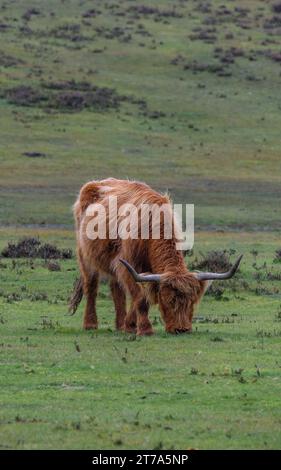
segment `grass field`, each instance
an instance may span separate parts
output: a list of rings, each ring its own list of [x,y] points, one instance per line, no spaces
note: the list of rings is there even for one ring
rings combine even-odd
[[[0,251],[10,242],[26,236],[39,236],[42,241],[74,250],[74,239],[71,206],[80,187],[87,180],[112,176],[144,180],[157,189],[170,192],[175,201],[195,204],[196,229],[194,253],[187,263],[214,249],[232,249],[244,254],[241,270],[233,281],[226,283],[219,295],[207,295],[202,302],[191,336],[166,336],[156,307],[151,313],[156,335],[149,338],[122,335],[113,330],[113,308],[107,285],[102,284],[98,300],[100,329],[95,333],[82,331],[82,305],[74,317],[67,316],[67,299],[77,272],[75,259],[59,261],[60,271],[50,271],[42,259],[0,259],[0,449],[76,448],[153,449],[281,448],[281,365],[280,352],[281,322],[280,265],[275,252],[280,248],[281,144],[280,53],[281,3],[276,1],[241,0],[185,1],[48,1],[36,0],[6,1],[0,0]]]

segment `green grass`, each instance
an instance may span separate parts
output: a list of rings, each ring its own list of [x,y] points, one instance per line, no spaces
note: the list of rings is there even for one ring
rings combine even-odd
[[[209,295],[202,300],[192,335],[172,336],[165,333],[156,308],[152,309],[150,315],[156,331],[153,337],[141,338],[114,332],[114,312],[107,285],[101,285],[98,301],[99,330],[95,332],[82,332],[82,305],[74,317],[67,316],[67,298],[76,274],[75,261],[61,261],[61,272],[49,272],[41,260],[19,260],[14,263],[3,259],[0,271],[1,287],[0,305],[1,353],[1,406],[0,415],[1,448],[32,449],[44,448],[123,449],[169,448],[182,449],[194,448],[205,449],[223,448],[266,449],[280,448],[281,441],[280,424],[281,416],[280,339],[281,333],[280,312],[281,298],[277,282],[254,280],[253,256],[249,252],[258,244],[248,235],[244,234],[242,243],[239,234],[220,234],[220,247],[225,248],[234,246],[237,250],[248,249],[240,274],[226,289],[220,302]],[[275,236],[268,236],[268,246],[263,243],[258,255],[258,266],[266,262],[269,271],[277,272],[279,267],[273,263]],[[194,256],[215,247],[208,233],[201,233]],[[57,239],[66,246],[64,235],[57,232]],[[257,295],[256,288],[262,288],[267,294]]]
[[[211,296],[204,297],[192,335],[172,337],[165,334],[156,307],[150,311],[156,334],[151,338],[138,338],[115,333],[113,307],[106,284],[101,286],[98,302],[100,329],[95,333],[82,331],[82,306],[74,317],[67,316],[67,299],[77,272],[75,260],[61,262],[61,272],[49,272],[42,261],[0,260],[0,448],[27,449],[183,448],[216,449],[281,448],[280,281],[256,278],[254,249],[259,272],[280,272],[280,265],[273,263],[275,250],[280,248],[280,199],[281,195],[280,138],[280,64],[269,56],[280,52],[278,26],[266,30],[265,25],[273,16],[270,3],[261,0],[211,1],[211,12],[198,11],[198,2],[111,0],[112,10],[102,1],[62,1],[22,0],[1,3],[0,96],[0,251],[10,241],[26,236],[37,236],[62,248],[75,248],[71,207],[82,184],[86,181],[110,176],[143,180],[160,190],[169,192],[176,202],[195,203],[195,256],[216,249],[233,249],[244,255],[241,271],[227,286],[220,302]],[[144,114],[136,104],[125,102],[117,109],[99,111],[94,108],[74,112],[39,104],[24,107],[9,102],[7,89],[26,85],[50,97],[53,92],[43,87],[47,83],[61,83],[71,79],[95,86],[113,88],[118,94],[146,100],[148,113]],[[221,65],[219,56],[233,48],[243,51],[230,65],[222,66],[231,76],[219,76],[209,70],[194,72],[183,67],[195,61],[204,66]],[[162,11],[175,7],[182,17],[159,18],[156,14],[135,16],[127,10],[134,5],[156,6]],[[216,36],[214,44],[192,38],[199,28]],[[68,30],[68,37],[59,37],[66,25],[79,25],[78,39]],[[41,10],[27,21],[21,17],[31,7]],[[92,7],[101,13],[92,18],[81,16]],[[118,37],[107,38],[115,27],[126,31]],[[24,152],[42,152],[43,158],[28,158]],[[219,7],[224,3],[231,13],[219,15]],[[183,58],[176,66],[171,63],[179,54]],[[240,17],[236,7],[249,8]]]
[[[211,14],[197,11],[192,1],[176,7],[184,18],[169,18],[155,22],[155,15],[140,16],[137,20],[126,11],[133,2],[113,2],[125,16],[117,16],[100,1],[96,8],[102,13],[91,19],[83,19],[82,14],[93,6],[88,0],[79,6],[74,0],[61,3],[23,0],[7,6],[3,21],[9,26],[3,34],[6,55],[21,59],[23,63],[1,68],[0,85],[2,92],[0,120],[1,133],[0,150],[1,224],[71,224],[72,217],[69,209],[81,184],[91,178],[114,176],[142,179],[162,190],[169,189],[175,200],[196,203],[197,224],[207,227],[225,226],[252,229],[257,226],[269,229],[280,229],[279,205],[280,197],[280,104],[278,100],[280,85],[280,65],[265,54],[279,51],[278,43],[263,43],[275,39],[262,25],[273,16],[270,5],[260,1],[226,3],[233,15],[222,17],[222,22],[215,25],[217,41],[213,44],[190,39],[195,27],[209,28],[201,22],[210,16],[215,16],[221,2],[214,0]],[[72,113],[48,112],[39,107],[14,106],[5,99],[5,89],[25,84],[42,90],[42,82],[61,82],[69,79],[114,88],[119,93],[146,100],[149,111],[162,111],[166,115],[155,120],[140,114],[136,106],[121,106],[119,111],[102,112],[86,111]],[[220,77],[207,71],[195,73],[171,62],[180,53],[184,63],[195,61],[206,64],[220,63],[214,56],[215,48],[227,49],[238,48],[243,50],[245,57],[236,57],[234,64],[229,65],[232,77]],[[117,27],[127,29],[133,38],[128,42],[106,38],[96,32],[97,27],[112,30]],[[66,24],[80,26],[81,41],[57,38],[55,31]],[[239,26],[234,8],[241,6],[251,9],[246,18],[249,30]],[[40,11],[41,15],[33,15],[27,24],[21,15],[34,4]],[[46,152],[46,158],[33,159],[21,155],[27,151]],[[172,8],[168,1],[152,2],[162,10]],[[150,36],[137,35],[140,23]],[[29,34],[19,30],[24,26],[30,28]],[[229,33],[233,34],[232,40],[224,37]],[[55,17],[50,17],[50,11],[55,11]],[[256,14],[262,15],[258,21]]]

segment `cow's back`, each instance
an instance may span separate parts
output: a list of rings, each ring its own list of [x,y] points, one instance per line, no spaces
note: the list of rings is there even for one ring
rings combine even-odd
[[[76,223],[77,243],[78,250],[89,270],[94,268],[111,275],[118,268],[118,260],[122,257],[132,262],[137,267],[144,270],[150,270],[150,263],[148,257],[148,241],[140,238],[134,239],[120,239],[119,235],[116,239],[111,239],[108,235],[108,228],[111,222],[110,217],[109,205],[110,197],[116,200],[117,212],[123,204],[133,204],[139,211],[142,204],[171,204],[168,196],[159,194],[147,185],[147,184],[135,181],[121,180],[113,178],[109,178],[101,181],[92,181],[85,184],[81,189],[74,207],[74,214]],[[87,209],[93,204],[100,204],[104,207],[106,215],[106,237],[103,239],[98,238],[94,239],[89,236],[89,232],[92,216],[87,215]],[[118,216],[116,221],[120,222],[120,216]]]

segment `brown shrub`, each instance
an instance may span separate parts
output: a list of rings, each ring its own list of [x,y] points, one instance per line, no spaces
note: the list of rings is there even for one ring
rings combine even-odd
[[[1,255],[5,258],[32,258],[55,259],[68,259],[72,258],[72,250],[68,249],[59,249],[54,245],[48,244],[41,244],[41,241],[37,238],[30,237],[26,237],[15,243],[9,242],[7,247],[3,248]]]

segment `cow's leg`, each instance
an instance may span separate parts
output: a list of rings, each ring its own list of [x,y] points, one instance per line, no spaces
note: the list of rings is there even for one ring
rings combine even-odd
[[[127,314],[126,315],[123,328],[125,332],[130,333],[136,333],[137,329],[137,313],[135,305],[133,301],[132,301],[131,305]]]
[[[96,311],[96,300],[98,288],[99,276],[98,272],[89,272],[89,270],[86,266],[83,259],[82,252],[80,248],[77,249],[77,254],[82,281],[83,287],[83,293],[86,298],[86,305],[84,313],[83,328],[86,329],[98,329],[98,323]]]
[[[149,309],[149,305],[143,294],[142,289],[133,281],[128,281],[128,288],[132,298],[132,302],[131,307],[125,319],[124,330],[127,332],[137,332],[138,335],[149,335],[153,334],[153,330],[150,322],[148,316]]]
[[[151,323],[148,316],[149,314],[149,304],[145,297],[143,297],[137,301],[137,335],[151,335],[154,333],[153,330]]]
[[[99,277],[98,273],[95,273],[90,276],[84,277],[83,285],[84,289],[84,293],[87,299],[86,304],[84,315],[83,328],[86,329],[98,329],[98,321],[96,311],[96,300],[98,288]]]
[[[124,291],[120,285],[117,281],[113,279],[110,283],[110,287],[115,307],[116,318],[115,319],[116,329],[118,330],[123,329],[124,325],[124,321],[126,316],[126,296]]]

